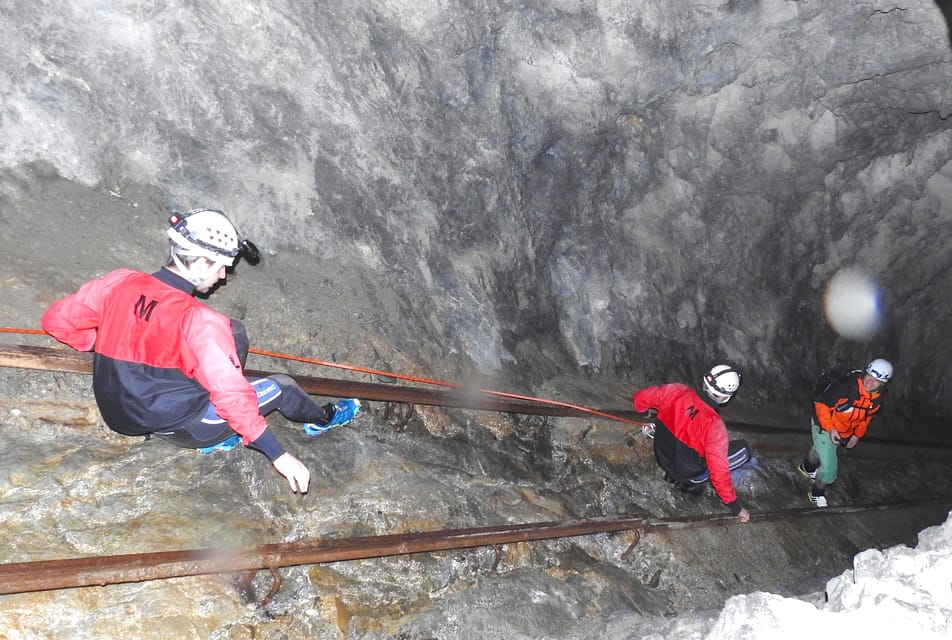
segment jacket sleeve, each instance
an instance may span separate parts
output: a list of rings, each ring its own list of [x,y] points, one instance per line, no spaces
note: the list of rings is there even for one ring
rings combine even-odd
[[[827,432],[837,431],[835,415],[836,407],[849,402],[850,391],[857,383],[855,378],[851,376],[844,380],[838,381],[823,392],[814,402],[814,413],[820,428]]]
[[[705,443],[705,461],[707,465],[710,477],[710,481],[715,491],[725,505],[736,503],[737,497],[731,478],[728,459],[728,447],[729,441],[727,431],[720,418],[715,418],[720,424],[711,424],[707,430],[707,437]]]
[[[833,431],[835,427],[832,416],[834,409],[821,402],[814,402],[814,412],[820,427],[827,432]]]
[[[881,405],[877,405],[866,412],[866,418],[855,426],[854,434],[857,438],[861,438],[865,436],[873,418],[879,411],[881,409]]]
[[[102,299],[111,288],[129,271],[118,270],[101,278],[90,281],[81,286],[78,291],[53,303],[45,313],[41,320],[41,326],[50,335],[59,341],[79,351],[90,351],[94,348],[101,319]]]
[[[858,439],[864,437],[868,429],[871,419],[871,417],[856,426],[853,435]]]
[[[662,387],[647,387],[636,392],[633,397],[633,407],[636,412],[643,413],[652,408],[659,409],[662,403],[661,392]]]
[[[257,396],[253,387],[245,378],[227,319],[206,307],[202,306],[194,309],[183,321],[183,329],[191,357],[183,360],[186,368],[185,372],[210,393],[210,400],[219,416],[225,419],[234,431],[241,435],[243,444],[247,445],[261,437],[267,429],[267,423],[258,412]]]
[[[860,379],[854,376],[850,376],[846,379],[835,384],[814,402],[814,412],[820,427],[827,432],[837,431],[839,433],[843,433],[844,422],[843,418],[837,416],[837,409],[844,410],[848,409],[856,400],[858,385],[861,384]],[[848,430],[852,431],[855,425]]]

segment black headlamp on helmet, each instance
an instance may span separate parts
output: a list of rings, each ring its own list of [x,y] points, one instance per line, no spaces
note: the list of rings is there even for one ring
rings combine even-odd
[[[183,213],[173,213],[168,220],[171,226],[167,233],[175,244],[185,250],[215,260],[226,257],[231,259],[233,264],[240,257],[244,257],[251,265],[260,263],[260,253],[256,245],[246,238],[239,241],[236,227],[222,211],[213,209],[196,209]]]

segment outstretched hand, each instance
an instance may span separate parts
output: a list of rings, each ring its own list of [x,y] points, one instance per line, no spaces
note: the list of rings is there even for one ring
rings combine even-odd
[[[310,480],[310,472],[299,459],[286,452],[273,461],[273,465],[277,472],[283,476],[289,483],[292,492],[304,494],[308,491]]]

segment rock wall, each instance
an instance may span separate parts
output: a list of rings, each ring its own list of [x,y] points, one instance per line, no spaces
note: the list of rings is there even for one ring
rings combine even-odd
[[[863,362],[875,354],[892,358],[898,373],[876,435],[936,436],[950,414],[948,250],[952,195],[949,33],[935,3],[702,0],[690,3],[603,0],[264,3],[20,0],[0,6],[0,284],[3,327],[37,327],[44,308],[88,279],[122,265],[151,271],[164,259],[164,224],[170,208],[223,207],[267,253],[260,267],[241,266],[208,303],[244,321],[259,348],[626,409],[631,387],[675,378],[693,380],[712,360],[731,359],[743,369],[746,382],[728,412],[762,422],[800,419],[815,372],[832,361]],[[245,449],[211,456],[111,434],[101,423],[85,376],[9,371],[0,377],[1,537],[11,561],[55,558],[620,515],[705,515],[723,508],[710,491],[697,500],[672,492],[653,465],[649,441],[612,422],[524,418],[432,409],[420,411],[401,433],[379,403],[370,403],[355,424],[312,441],[276,417],[274,431],[315,473],[311,493],[293,497],[263,457]],[[9,637],[256,637],[271,633],[293,638],[537,637],[540,632],[574,638],[701,637],[728,596],[767,589],[797,596],[817,590],[862,547],[897,544],[937,518],[938,506],[925,513],[726,527],[695,534],[648,535],[626,560],[631,533],[478,550],[289,569],[270,607],[254,607],[220,576],[2,597],[0,619]],[[872,443],[845,457],[833,504],[949,495],[947,461]],[[737,475],[738,492],[755,513],[803,506],[806,487],[790,463],[808,443],[795,435],[753,444],[761,456]],[[858,341],[837,337],[823,318],[822,290],[844,266],[860,266],[879,280],[886,314],[879,332]],[[258,604],[272,584],[264,571],[255,580]],[[252,367],[316,372],[253,358]]]
[[[346,266],[349,287],[387,340],[427,362],[451,362],[450,372],[500,376],[529,388],[554,375],[603,375],[637,384],[669,378],[692,379],[713,360],[733,360],[747,374],[743,400],[752,409],[798,410],[815,371],[835,359],[860,364],[875,354],[890,357],[897,367],[894,429],[909,429],[912,417],[943,420],[952,409],[942,318],[949,316],[947,230],[951,215],[950,47],[942,13],[930,1],[829,3],[782,0],[707,0],[682,6],[659,0],[492,2],[211,3],[17,2],[0,13],[3,106],[0,111],[0,167],[6,243],[14,243],[21,223],[42,243],[60,230],[40,219],[24,220],[24,186],[38,170],[114,196],[117,207],[103,211],[115,245],[142,243],[136,236],[160,228],[169,208],[222,207],[273,257],[299,251],[303,275],[318,279],[331,263]],[[839,267],[856,265],[870,271],[881,283],[887,316],[880,332],[860,342],[839,339],[822,319],[821,290]],[[122,207],[124,194],[145,189],[154,194],[150,207]],[[282,318],[306,331],[313,319]]]

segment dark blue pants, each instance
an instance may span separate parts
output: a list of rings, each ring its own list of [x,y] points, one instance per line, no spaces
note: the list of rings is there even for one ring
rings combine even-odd
[[[289,420],[300,423],[325,421],[327,415],[326,411],[312,400],[290,376],[283,374],[275,374],[265,378],[249,379],[257,392],[259,415],[264,416],[276,410]],[[155,434],[178,446],[186,448],[201,448],[219,443],[236,434],[227,422],[217,414],[213,405],[209,404],[204,416],[200,420],[168,432],[159,432]],[[237,351],[243,367],[250,347],[245,329],[239,321],[232,319],[231,323]]]

